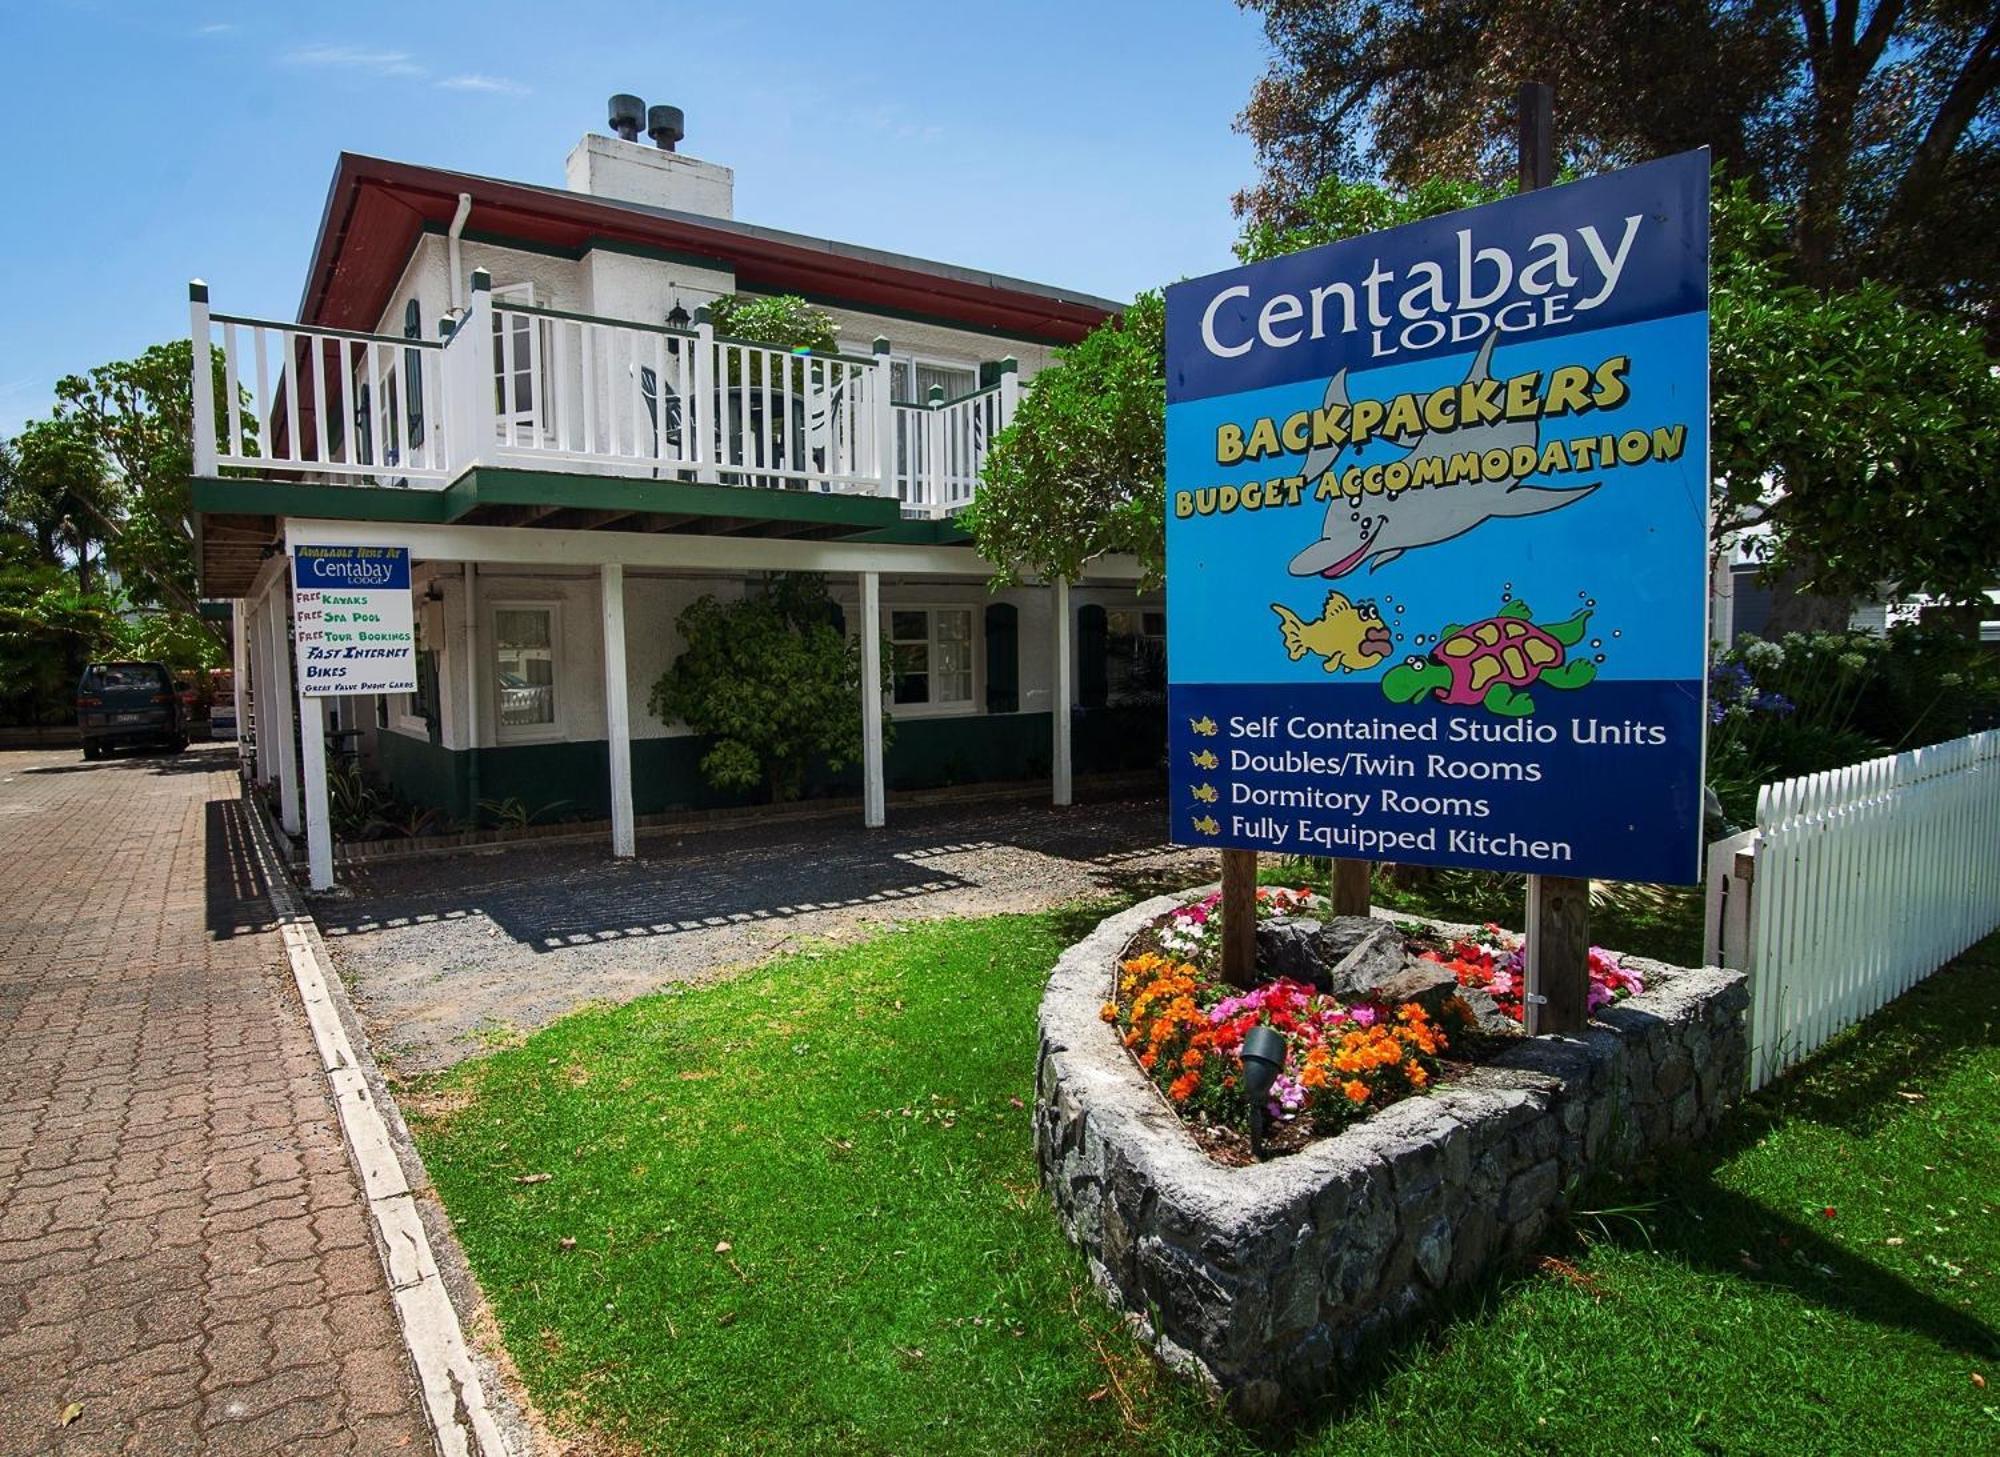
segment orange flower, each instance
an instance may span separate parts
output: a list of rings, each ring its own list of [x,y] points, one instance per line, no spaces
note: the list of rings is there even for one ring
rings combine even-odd
[[[1199,1087],[1200,1079],[1198,1073],[1188,1072],[1175,1079],[1168,1089],[1170,1098],[1178,1103],[1184,1101]]]
[[[1404,1072],[1414,1088],[1421,1088],[1427,1085],[1428,1075],[1422,1066],[1412,1059],[1404,1065]]]
[[[1366,1084],[1358,1080],[1351,1080],[1343,1085],[1342,1091],[1349,1101],[1357,1105],[1364,1103],[1368,1098],[1370,1090]]]
[[[1116,1005],[1112,1002],[1107,1001],[1100,1009],[1100,1019],[1107,1023],[1115,1023],[1118,1018]]]

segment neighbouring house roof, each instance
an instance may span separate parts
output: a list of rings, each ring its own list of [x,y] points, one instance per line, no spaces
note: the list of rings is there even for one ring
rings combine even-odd
[[[299,322],[364,331],[375,328],[420,236],[447,229],[462,193],[474,200],[467,233],[488,241],[504,239],[576,255],[605,243],[722,262],[745,288],[789,292],[870,311],[923,317],[968,328],[1058,344],[1073,342],[1125,305],[1116,301],[963,267],[730,220],[342,152],[330,188],[299,313]]]

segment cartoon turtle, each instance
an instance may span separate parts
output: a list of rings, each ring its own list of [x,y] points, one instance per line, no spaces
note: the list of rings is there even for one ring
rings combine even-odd
[[[1464,626],[1447,626],[1427,660],[1412,658],[1391,669],[1382,679],[1383,694],[1393,702],[1416,703],[1428,694],[1439,701],[1458,706],[1482,705],[1491,712],[1513,718],[1534,713],[1533,699],[1523,690],[1537,683],[1564,690],[1580,688],[1595,679],[1596,667],[1589,659],[1567,660],[1567,651],[1583,639],[1591,612],[1586,608],[1564,622],[1544,626],[1533,623],[1531,609],[1519,600],[1507,603],[1495,616]]]

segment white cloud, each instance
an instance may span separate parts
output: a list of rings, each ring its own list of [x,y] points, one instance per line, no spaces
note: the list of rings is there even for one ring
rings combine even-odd
[[[408,52],[371,49],[348,45],[322,44],[295,49],[280,57],[283,64],[364,71],[388,78],[421,78],[428,73]]]
[[[520,96],[530,94],[530,87],[508,78],[477,73],[464,73],[440,79],[436,84],[440,88],[459,91],[489,93]]]
[[[211,23],[198,26],[194,33],[197,36],[212,36],[226,34],[236,30],[237,26],[232,23]]]

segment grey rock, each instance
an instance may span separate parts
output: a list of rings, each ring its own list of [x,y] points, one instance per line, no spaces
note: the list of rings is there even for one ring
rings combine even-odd
[[[1435,1021],[1443,1018],[1445,1007],[1458,997],[1460,990],[1454,973],[1437,963],[1414,959],[1377,982],[1365,994],[1389,1006],[1396,1007],[1409,1002],[1418,1003]]]
[[[1384,981],[1404,970],[1410,959],[1402,934],[1386,923],[1370,920],[1364,922],[1366,932],[1357,932],[1351,924],[1363,918],[1336,918],[1323,928],[1317,949],[1327,969],[1322,983],[1332,995],[1345,999],[1363,997]]]
[[[1316,982],[1323,976],[1325,969],[1317,943],[1323,932],[1322,922],[1307,916],[1278,916],[1259,921],[1256,930],[1256,959],[1260,975],[1286,978],[1307,983]]]
[[[1462,987],[1459,991],[1460,997],[1472,1013],[1477,1031],[1485,1037],[1518,1037],[1522,1035],[1521,1024],[1504,1014],[1489,993],[1478,987]]]
[[[1450,1222],[1439,1216],[1418,1232],[1415,1244],[1415,1256],[1417,1267],[1425,1280],[1435,1289],[1441,1289],[1445,1286],[1451,1267],[1453,1251],[1453,1236]]]

